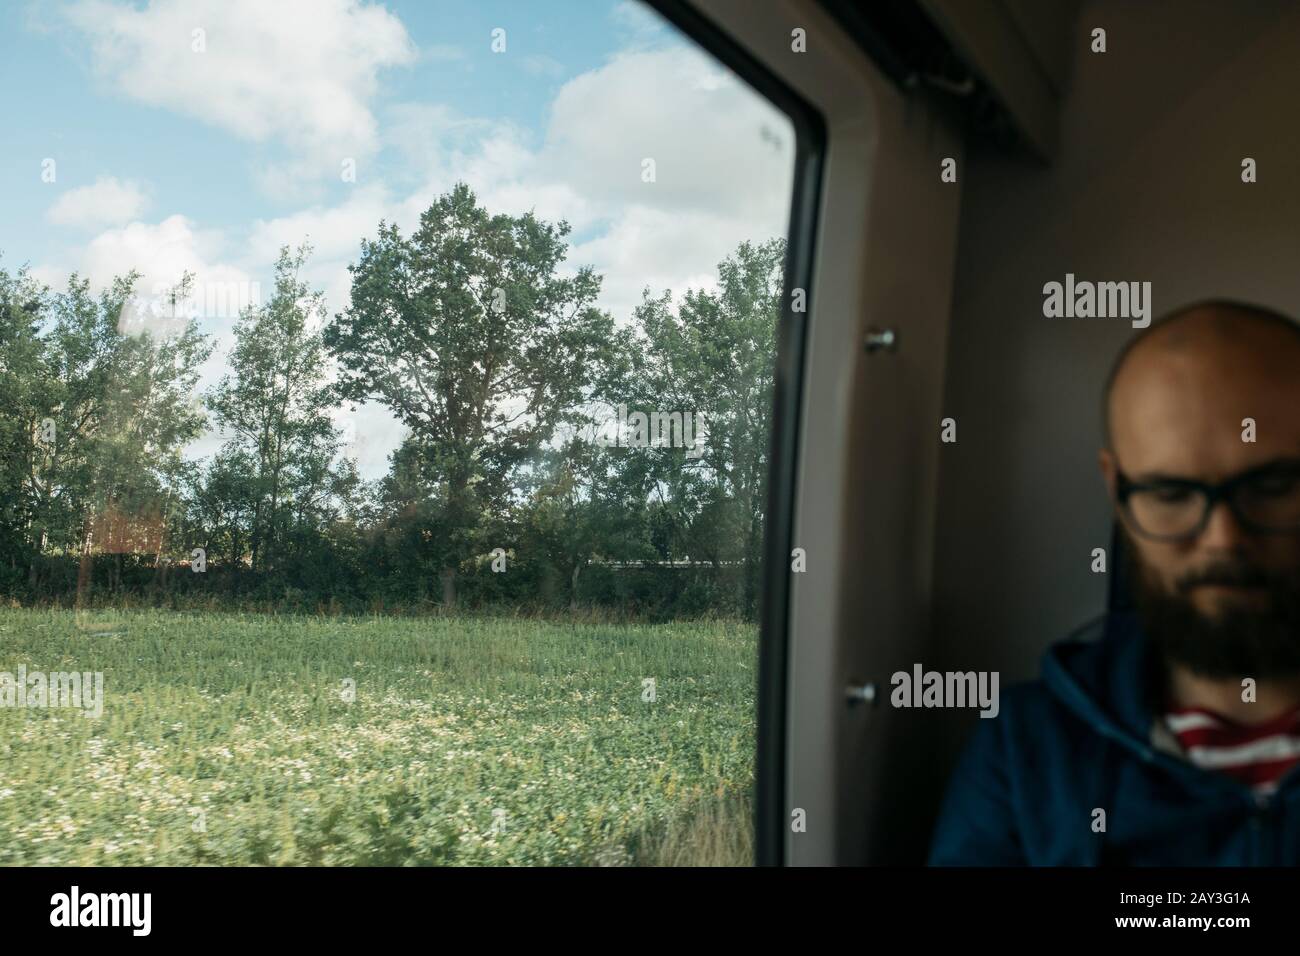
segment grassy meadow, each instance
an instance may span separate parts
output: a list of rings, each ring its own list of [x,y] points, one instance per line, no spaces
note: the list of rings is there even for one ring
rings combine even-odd
[[[320,617],[166,611],[81,611],[0,608],[0,672],[103,672],[103,715],[93,719],[72,708],[0,707],[0,865],[745,865],[752,858],[749,806],[755,736],[756,626],[731,620],[645,625],[552,622],[502,617]]]

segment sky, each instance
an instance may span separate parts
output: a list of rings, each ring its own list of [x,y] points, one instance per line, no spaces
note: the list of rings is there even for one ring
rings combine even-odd
[[[743,240],[761,241],[786,233],[794,154],[793,133],[787,118],[637,0],[410,0],[383,4],[349,0],[0,0],[0,109],[6,146],[0,153],[0,268],[28,270],[57,290],[76,272],[98,289],[134,268],[144,294],[168,288],[187,270],[196,276],[200,327],[218,342],[203,375],[204,388],[221,378],[239,301],[269,296],[277,250],[309,241],[314,251],[303,278],[325,295],[328,316],[348,307],[348,266],[383,219],[410,233],[421,212],[459,180],[468,183],[489,212],[567,221],[573,227],[564,273],[589,264],[605,277],[598,305],[627,322],[646,287],[654,293],[714,287],[717,264]],[[367,479],[383,474],[402,429],[383,408],[338,409],[347,448]],[[214,433],[190,450],[197,456],[213,452],[221,440]],[[655,161],[655,182],[642,181],[644,158]]]

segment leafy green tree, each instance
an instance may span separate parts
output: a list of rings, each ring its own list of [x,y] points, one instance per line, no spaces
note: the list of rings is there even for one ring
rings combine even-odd
[[[241,558],[245,540],[252,568],[257,571],[272,569],[287,555],[290,537],[301,533],[303,522],[316,529],[329,518],[331,496],[341,493],[334,461],[340,449],[339,431],[329,413],[336,402],[328,381],[328,359],[320,331],[309,328],[310,317],[323,314],[323,295],[310,289],[299,274],[311,251],[305,244],[294,252],[282,247],[276,266],[274,295],[263,305],[250,305],[236,322],[229,371],[209,393],[208,402],[217,423],[230,434],[221,457],[208,471],[209,487],[204,496],[208,509],[220,507],[226,521],[226,544]],[[249,468],[247,482],[231,473],[231,466]],[[249,498],[237,506],[238,494]]]
[[[123,330],[123,312],[139,276],[134,272],[116,279],[97,299],[90,295],[88,280],[72,275],[66,291],[45,299],[46,327],[40,335],[41,351],[31,351],[30,340],[22,337],[25,367],[37,386],[23,428],[33,430],[27,473],[18,490],[30,522],[32,554],[29,583],[35,586],[39,560],[47,547],[82,555],[80,586],[87,585],[96,548],[119,555],[124,550],[141,546],[163,549],[162,531],[181,467],[180,450],[203,431],[204,415],[191,401],[199,367],[210,352],[210,344],[191,321],[175,336],[156,340],[148,331],[137,334]],[[120,574],[121,559],[114,557],[114,584]]]
[[[707,434],[698,457],[693,458],[683,449],[655,449],[659,539],[699,560],[740,562],[744,567],[739,604],[747,614],[756,608],[764,515],[775,364],[775,334],[782,303],[785,240],[775,239],[759,244],[744,241],[719,266],[718,290],[688,290],[676,309],[667,291],[656,299],[647,294],[636,311],[638,344],[631,380],[639,386],[637,397],[644,407],[666,411],[688,411],[703,415]]]
[[[48,296],[23,268],[14,275],[0,268],[0,544],[11,588],[28,568],[35,574],[34,546],[29,539],[38,503],[37,472],[42,420],[48,412],[52,376],[40,330],[41,318],[48,306]]]
[[[200,367],[210,354],[213,346],[194,320],[185,321],[175,334],[154,335],[149,329],[130,331],[121,317],[136,280],[134,274],[114,285],[101,308],[116,316],[112,368],[93,454],[95,537],[91,544],[112,553],[111,586],[119,589],[124,553],[155,554],[155,567],[167,547],[166,535],[178,510],[184,469],[182,449],[203,432],[207,418],[195,394]],[[187,274],[168,296],[172,308],[187,295],[192,277]]]
[[[417,231],[405,238],[394,225],[381,223],[375,239],[363,241],[360,261],[352,266],[351,306],[326,329],[325,340],[341,369],[340,390],[347,399],[384,403],[411,431],[411,453],[422,460],[413,470],[435,483],[427,495],[427,507],[437,515],[435,548],[444,605],[455,605],[461,564],[492,544],[481,539],[490,515],[508,508],[513,470],[538,452],[587,397],[585,391],[613,341],[613,319],[593,306],[601,281],[588,266],[565,278],[556,274],[567,250],[568,223],[550,225],[528,213],[518,217],[487,214],[463,182],[433,203],[422,215]]]
[[[636,463],[619,457],[620,450],[604,448],[577,436],[558,447],[545,450],[532,467],[518,476],[523,497],[518,518],[523,553],[545,565],[568,591],[570,607],[577,607],[581,574],[591,560],[620,561],[652,560],[656,556],[648,539],[647,506],[644,476],[634,467]]]
[[[219,558],[233,574],[237,571],[244,556],[249,550],[249,542],[255,523],[256,508],[260,500],[257,475],[258,460],[249,451],[235,443],[229,443],[218,451],[194,480],[187,499],[190,512],[188,543],[194,547],[201,547],[214,562]]]

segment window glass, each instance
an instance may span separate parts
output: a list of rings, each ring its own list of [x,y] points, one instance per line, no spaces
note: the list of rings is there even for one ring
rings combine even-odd
[[[632,3],[138,3],[78,0],[61,6],[4,9],[6,147],[0,159],[0,634],[0,863],[37,865],[744,864],[751,862],[758,606],[775,343],[796,143],[786,117],[646,7]]]

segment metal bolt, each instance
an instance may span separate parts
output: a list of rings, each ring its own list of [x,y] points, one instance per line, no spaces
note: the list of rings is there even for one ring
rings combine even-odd
[[[850,705],[863,702],[874,704],[876,697],[876,687],[874,683],[866,683],[862,684],[850,684],[846,689],[846,696]]]
[[[865,348],[868,353],[884,350],[893,352],[897,350],[897,333],[892,329],[879,329],[872,327],[867,330],[865,341]]]

